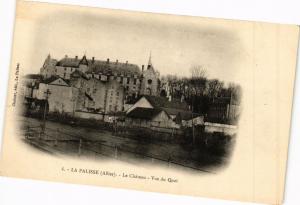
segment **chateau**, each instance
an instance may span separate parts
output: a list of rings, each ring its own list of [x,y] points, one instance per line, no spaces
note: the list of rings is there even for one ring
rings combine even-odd
[[[151,95],[155,96],[158,95],[159,78],[159,74],[154,68],[151,61],[151,53],[147,66],[142,65],[142,70],[138,65],[127,63],[129,62],[123,63],[118,61],[112,62],[109,58],[105,61],[97,60],[93,57],[88,60],[85,54],[82,58],[78,58],[78,56],[71,58],[66,55],[64,58],[58,61],[51,58],[50,54],[49,54],[40,70],[40,74],[42,75],[44,79],[47,79],[54,76],[58,76],[66,80],[72,79],[72,74],[76,71],[81,73],[85,75],[89,78],[94,78],[103,82],[107,82],[112,80],[116,80],[124,87],[126,94],[130,96],[135,95]]]
[[[74,113],[78,111],[101,113],[105,114],[123,112],[127,110],[137,99],[140,95],[150,95],[155,96],[159,94],[159,73],[154,68],[151,61],[151,53],[146,66],[142,65],[141,68],[137,65],[126,62],[124,63],[117,60],[113,62],[109,58],[105,61],[97,60],[93,56],[90,60],[85,55],[79,59],[77,55],[73,58],[66,56],[60,60],[54,59],[49,54],[45,60],[43,65],[40,71],[40,75],[35,75],[35,80],[29,79],[34,75],[29,75],[25,77],[25,81],[30,82],[26,87],[31,90],[27,92],[27,99],[47,100],[50,112],[69,113]],[[45,94],[49,88],[51,93]],[[61,96],[62,92],[65,96]]]
[[[134,125],[150,127],[165,127],[178,129],[178,125],[187,126],[192,126],[198,123],[204,125],[204,119],[213,122],[222,122],[236,119],[239,114],[239,106],[234,104],[231,96],[225,96],[226,92],[224,91],[224,96],[216,96],[212,98],[200,96],[197,96],[197,111],[191,109],[191,98],[187,102],[185,98],[189,96],[193,87],[189,83],[182,80],[173,81],[165,78],[160,79],[159,72],[154,68],[150,54],[147,64],[139,66],[128,62],[111,61],[108,57],[106,60],[99,60],[94,57],[88,59],[85,54],[79,59],[77,55],[73,58],[66,56],[60,60],[57,60],[48,55],[38,75],[33,74],[25,76],[23,88],[24,105],[30,110],[39,110],[40,113],[60,113],[75,117],[102,120],[111,122],[117,119],[125,117],[124,122],[129,126]],[[206,84],[206,88],[210,87]]]

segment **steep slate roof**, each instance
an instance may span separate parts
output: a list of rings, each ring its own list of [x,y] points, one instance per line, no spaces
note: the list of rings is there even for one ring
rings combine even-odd
[[[144,119],[150,120],[152,119],[161,112],[163,111],[161,109],[151,108],[147,108],[137,107],[127,114],[127,116],[131,118]]]
[[[95,63],[90,62],[89,67],[89,72],[100,73],[114,73],[128,75],[128,74],[133,75],[133,74],[140,75],[141,75],[141,72],[138,66],[134,64],[124,63],[117,62],[119,63],[111,62],[107,63],[107,61],[99,61],[97,60],[93,62]]]
[[[175,100],[170,101],[167,99],[163,97],[155,96],[151,96],[145,95],[144,97],[150,102],[153,107],[158,108],[166,108],[170,110],[172,109],[175,110],[175,109],[182,110],[188,110],[188,105],[184,102],[179,101],[174,99]]]
[[[57,66],[68,67],[79,67],[79,65],[80,59],[72,58],[65,58],[61,59],[59,62],[58,60]]]
[[[59,61],[58,60],[57,66],[68,67],[79,67],[80,63],[88,66],[88,72],[101,73],[114,73],[128,75],[141,75],[141,71],[139,67],[137,65],[133,64],[117,62],[109,62],[105,61],[88,59],[84,56],[82,59],[76,58],[64,58]]]
[[[40,83],[49,84],[56,80],[60,78],[62,80],[67,84],[69,85],[69,81],[61,78],[57,76],[51,76],[51,77],[41,81]]]
[[[76,70],[72,73],[71,74],[71,78],[80,78],[81,77],[87,80],[90,78],[84,73],[78,70]]]

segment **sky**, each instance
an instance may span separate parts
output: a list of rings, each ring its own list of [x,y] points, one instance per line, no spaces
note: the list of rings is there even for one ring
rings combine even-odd
[[[150,51],[152,56],[152,63],[155,69],[159,71],[161,75],[165,75],[169,74],[181,76],[190,76],[190,68],[193,66],[201,66],[206,69],[207,74],[209,78],[218,78],[226,82],[233,81],[233,74],[240,69],[243,47],[236,30],[231,29],[230,22],[224,24],[213,20],[209,21],[206,19],[191,17],[183,17],[168,15],[156,15],[144,13],[132,13],[106,10],[72,9],[60,8],[54,7],[43,12],[42,9],[38,11],[27,11],[26,14],[20,15],[18,24],[22,25],[24,34],[27,32],[27,46],[30,48],[23,57],[22,63],[33,72],[38,72],[48,54],[52,57],[59,60],[66,55],[73,57],[77,56],[82,57],[85,53],[88,59],[94,57],[98,60],[105,60],[109,57],[111,61],[127,62],[136,64],[140,67],[148,62]]]

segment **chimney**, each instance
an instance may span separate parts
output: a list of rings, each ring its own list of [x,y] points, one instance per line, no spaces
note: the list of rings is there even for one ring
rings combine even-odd
[[[75,56],[75,59],[78,60],[78,56]]]
[[[128,63],[128,61],[126,61],[126,66]]]
[[[94,63],[95,59],[95,57],[92,57],[92,63]]]
[[[107,64],[109,64],[110,59],[108,57],[107,60]]]
[[[65,58],[68,58],[68,55],[65,55]]]
[[[116,64],[118,64],[118,58],[116,61]]]
[[[144,71],[144,65],[142,65],[142,71]]]

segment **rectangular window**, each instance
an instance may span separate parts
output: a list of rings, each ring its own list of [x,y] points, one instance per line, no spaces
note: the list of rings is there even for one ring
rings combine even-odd
[[[117,91],[116,96],[119,96],[119,92],[118,93]]]
[[[127,78],[127,84],[131,83],[130,82],[130,78]]]
[[[135,77],[134,81],[134,85],[136,85],[137,79]]]

